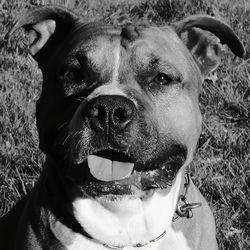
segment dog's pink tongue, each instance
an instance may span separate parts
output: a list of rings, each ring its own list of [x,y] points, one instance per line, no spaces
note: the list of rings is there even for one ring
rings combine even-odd
[[[110,181],[123,179],[130,176],[132,172],[134,167],[134,163],[129,163],[114,161],[94,155],[87,156],[88,164],[91,174],[97,179],[103,181]]]

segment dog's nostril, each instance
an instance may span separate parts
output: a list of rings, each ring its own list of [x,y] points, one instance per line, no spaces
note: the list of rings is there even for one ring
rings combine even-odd
[[[98,103],[94,103],[94,105],[92,106],[90,106],[89,113],[89,117],[92,125],[94,129],[98,131],[103,132],[108,129],[108,123],[109,123],[108,119],[109,113],[105,105]]]
[[[99,111],[98,113],[98,108],[96,107],[94,108],[92,108],[89,113],[91,117],[96,118],[94,117],[98,117]]]
[[[90,112],[90,116],[93,118],[98,118],[100,120],[105,120],[106,118],[106,111],[105,107],[99,106],[95,107],[93,107]]]
[[[100,121],[104,121],[106,119],[107,113],[106,109],[102,106],[99,106],[98,109],[97,116]]]
[[[113,116],[115,120],[119,121],[121,122],[126,120],[128,116],[127,111],[122,108],[117,108],[114,112]]]
[[[117,107],[113,112],[111,119],[111,121],[113,125],[116,129],[121,129],[125,128],[130,121],[132,120],[133,112],[132,108],[131,108],[127,105],[125,105],[121,107]]]

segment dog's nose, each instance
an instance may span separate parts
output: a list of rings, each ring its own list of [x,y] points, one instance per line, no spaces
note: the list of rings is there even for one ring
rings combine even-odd
[[[103,95],[92,99],[88,102],[87,107],[87,112],[93,129],[102,132],[109,133],[111,129],[115,132],[120,132],[126,128],[130,124],[134,117],[136,108],[134,102],[125,97],[117,95]]]

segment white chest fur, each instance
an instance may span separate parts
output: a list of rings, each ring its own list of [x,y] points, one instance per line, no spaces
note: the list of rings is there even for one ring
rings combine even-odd
[[[138,248],[127,247],[123,249],[156,249],[187,249],[185,239],[183,235],[172,230],[171,224],[181,184],[181,174],[178,174],[172,187],[168,189],[155,192],[153,196],[145,200],[125,198],[119,201],[112,202],[104,199],[94,200],[96,199],[76,199],[73,203],[74,215],[85,231],[94,239],[112,246],[132,246],[138,243],[146,243],[162,234],[163,230],[167,230],[167,234],[160,240],[144,247]],[[101,245],[87,239],[79,234],[75,234],[74,239],[66,248],[75,250],[82,249],[94,250],[103,249],[108,249]]]

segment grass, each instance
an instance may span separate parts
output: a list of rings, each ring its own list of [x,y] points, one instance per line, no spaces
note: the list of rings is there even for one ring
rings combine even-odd
[[[229,23],[244,43],[247,53],[247,58],[250,58],[250,2],[246,0],[213,0],[209,1],[201,0],[178,1],[164,0],[154,1],[146,0],[120,0],[116,1],[108,0],[65,1],[29,0],[14,1],[0,0],[0,146],[0,216],[4,214],[24,195],[33,187],[41,171],[41,167],[44,157],[38,147],[38,139],[35,121],[35,103],[39,96],[42,80],[41,73],[34,62],[27,53],[26,39],[22,31],[16,32],[8,45],[2,42],[4,35],[12,24],[15,18],[29,9],[41,4],[56,3],[73,8],[79,14],[83,15],[84,20],[100,20],[117,25],[129,22],[144,22],[153,24],[162,25],[173,20],[177,20],[189,14],[202,13],[213,15]],[[194,181],[209,202],[215,216],[217,229],[217,237],[220,249],[250,249],[250,118],[250,59],[244,61],[233,56],[229,51],[223,54],[222,64],[217,71],[217,82],[208,79],[204,82],[200,99],[200,105],[203,116],[203,130],[195,157],[191,167]]]

